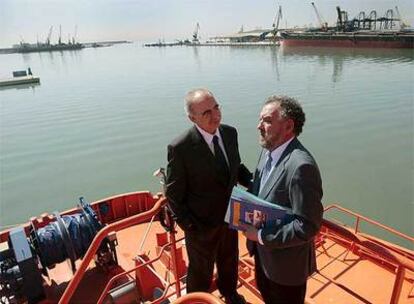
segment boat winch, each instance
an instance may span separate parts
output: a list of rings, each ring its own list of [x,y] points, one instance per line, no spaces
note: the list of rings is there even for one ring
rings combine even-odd
[[[33,223],[28,237],[23,227],[17,227],[10,230],[8,241],[8,248],[0,251],[0,304],[5,298],[10,301],[5,303],[18,303],[25,298],[29,303],[35,303],[44,298],[43,281],[41,274],[48,275],[48,270],[53,268],[57,264],[68,260],[72,273],[76,271],[75,262],[84,256],[97,233],[103,226],[91,206],[81,197],[78,206],[78,212],[62,216],[56,211],[51,222],[43,227],[36,229]],[[115,247],[117,243],[116,237],[112,236],[103,240],[97,253],[95,261],[99,265],[104,267],[117,264]]]

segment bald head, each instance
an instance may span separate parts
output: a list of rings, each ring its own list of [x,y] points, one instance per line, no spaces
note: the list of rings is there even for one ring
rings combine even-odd
[[[193,112],[193,108],[195,104],[199,104],[205,100],[211,99],[215,100],[214,95],[208,90],[204,88],[198,88],[190,91],[186,94],[185,99],[185,109],[188,115],[191,115]]]
[[[202,129],[211,134],[215,133],[221,122],[221,114],[220,107],[215,98],[213,94],[208,90],[204,88],[200,88],[189,91],[186,95],[185,98],[185,108],[189,119],[195,124]]]

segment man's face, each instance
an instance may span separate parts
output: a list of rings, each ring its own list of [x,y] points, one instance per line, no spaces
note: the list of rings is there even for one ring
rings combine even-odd
[[[272,103],[264,106],[260,114],[259,119],[259,123],[257,127],[259,131],[259,143],[262,147],[271,151],[278,147],[286,141],[293,136],[293,122],[291,119],[287,119],[280,116],[280,105],[276,103]]]
[[[221,121],[221,114],[220,107],[217,103],[213,96],[203,95],[197,101],[193,102],[191,108],[191,112],[189,115],[190,120],[200,127],[202,129],[211,134],[214,134],[219,126]]]

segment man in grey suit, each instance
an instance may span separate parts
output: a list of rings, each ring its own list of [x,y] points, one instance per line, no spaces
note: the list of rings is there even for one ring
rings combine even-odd
[[[166,194],[170,207],[178,224],[184,231],[189,263],[187,277],[187,292],[204,291],[209,291],[213,276],[214,264],[216,264],[218,277],[217,282],[218,288],[228,304],[245,304],[244,298],[236,293],[238,274],[238,236],[237,231],[229,229],[224,218],[232,188],[240,179],[246,186],[250,181],[251,175],[245,167],[241,167],[236,128],[221,123],[221,114],[220,107],[211,92],[205,89],[196,89],[187,93],[185,100],[186,110],[189,118],[195,125],[171,142],[168,148],[167,184]]]
[[[264,300],[267,304],[286,303],[304,303],[307,279],[316,269],[315,249],[313,240],[320,228],[323,214],[322,197],[322,184],[319,169],[313,157],[304,147],[296,137],[301,133],[305,120],[305,115],[300,105],[295,99],[285,96],[271,96],[266,102],[260,114],[258,128],[260,135],[260,144],[263,148],[254,176],[251,192],[263,199],[291,210],[292,216],[279,226],[271,226],[260,229],[246,224],[244,233],[248,240],[247,244],[250,254],[255,256],[256,282]]]

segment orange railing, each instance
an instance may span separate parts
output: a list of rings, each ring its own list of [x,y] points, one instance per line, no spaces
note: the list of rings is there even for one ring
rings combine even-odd
[[[379,243],[384,248],[389,249],[398,255],[402,255],[405,259],[398,258],[393,255],[385,255],[381,252],[375,251],[375,247],[367,246],[366,242],[359,239],[360,231],[360,222],[364,221],[387,231],[408,241],[414,242],[414,238],[373,220],[344,208],[337,205],[331,205],[325,208],[325,213],[332,210],[337,210],[355,218],[356,222],[352,232],[328,220],[324,220],[325,231],[321,231],[321,237],[330,237],[348,244],[350,248],[356,249],[361,253],[375,260],[388,263],[394,265],[396,273],[396,277],[390,303],[397,303],[400,295],[405,274],[406,269],[414,271],[412,252],[401,249],[387,244]],[[146,221],[155,216],[166,203],[166,199],[162,196],[150,210],[144,212],[108,225],[103,228],[95,237],[73,278],[69,283],[59,302],[60,303],[68,303],[76,290],[87,268],[97,251],[103,239],[110,233],[118,231]],[[190,303],[214,303],[218,304],[223,302],[215,297],[208,299],[207,295],[202,295],[199,299],[197,294],[190,294],[184,297],[180,297],[180,280],[175,272],[175,281],[168,283],[161,297],[154,301],[154,304],[174,294],[179,298],[175,303],[179,304]],[[161,250],[155,259],[145,262],[130,270],[124,272],[113,277],[106,285],[97,303],[102,303],[114,282],[121,276],[127,275],[141,267],[145,267],[159,259],[167,247],[172,246],[171,253],[172,262],[176,261],[174,255],[176,247],[175,233],[173,230],[170,234],[170,242],[162,246]],[[175,292],[168,292],[171,285],[175,285]],[[252,271],[251,265],[244,265],[249,267],[247,267],[248,272]],[[246,280],[241,279],[242,283],[249,285]],[[373,241],[364,235],[365,240]]]
[[[132,226],[143,222],[149,219],[157,214],[160,210],[162,206],[166,205],[166,197],[161,197],[150,210],[144,212],[108,225],[103,228],[95,237],[93,241],[85,255],[79,267],[74,275],[72,279],[69,283],[59,302],[60,304],[64,304],[69,303],[70,300],[78,286],[87,268],[97,251],[101,243],[110,233],[118,231]]]
[[[342,243],[347,244],[352,251],[368,258],[381,264],[391,265],[396,274],[390,301],[390,304],[398,304],[405,275],[407,269],[414,273],[414,254],[411,250],[402,248],[364,234],[360,232],[360,227],[361,221],[367,222],[405,240],[414,243],[414,237],[409,236],[383,224],[337,205],[333,204],[325,208],[325,212],[332,210],[336,210],[355,218],[355,225],[352,232],[343,227],[343,224],[338,225],[328,220],[324,220],[323,224],[324,228],[320,233],[321,237],[326,237],[331,238],[336,242],[338,241]]]
[[[165,250],[176,243],[181,241],[185,238],[183,237],[177,240],[173,240],[163,245],[159,253],[156,257],[141,264],[127,271],[118,274],[111,278],[106,285],[99,298],[97,304],[103,303],[110,289],[115,282],[122,277],[127,275],[139,269],[140,268],[145,267],[161,259],[161,257]],[[167,294],[168,289],[173,285],[176,285],[180,278],[176,278],[175,281],[171,282],[165,287],[164,292],[157,301],[160,301],[174,294]],[[175,252],[175,246],[170,252]],[[180,285],[178,285],[178,290],[180,290]],[[177,294],[177,289],[176,291],[177,296],[180,296],[180,294]],[[174,260],[174,257],[171,258]]]
[[[381,228],[395,235],[412,242],[414,243],[414,237],[409,236],[394,229],[378,222],[369,218],[352,211],[342,207],[336,204],[333,204],[328,206],[324,209],[324,213],[325,213],[331,210],[338,210],[344,213],[355,217],[356,221],[354,229],[354,233],[359,233],[359,228],[361,220],[365,221],[373,225]]]

